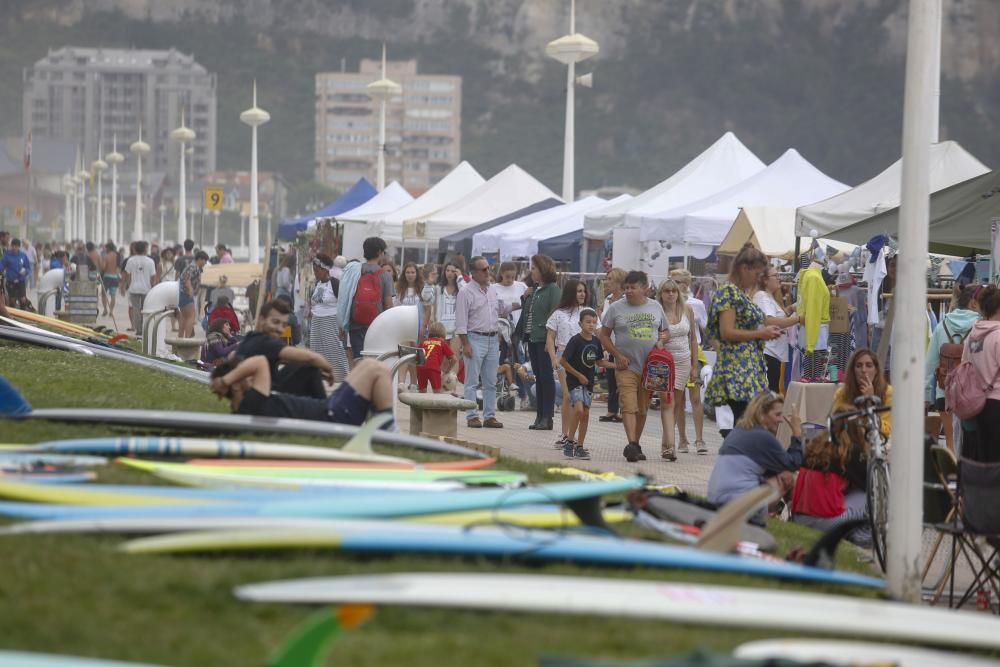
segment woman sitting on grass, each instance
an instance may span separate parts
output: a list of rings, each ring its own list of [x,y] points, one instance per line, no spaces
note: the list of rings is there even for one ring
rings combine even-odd
[[[711,474],[708,486],[708,500],[720,506],[765,483],[776,489],[783,498],[791,492],[795,483],[795,472],[802,465],[802,426],[800,418],[795,415],[783,415],[783,396],[766,390],[753,398],[731,432],[726,437],[719,451],[719,457]],[[779,426],[783,421],[792,428],[792,440],[787,452],[775,436]]]
[[[218,365],[233,351],[239,346],[240,341],[233,334],[230,322],[225,318],[220,318],[213,321],[209,326],[206,341],[202,348],[201,361],[210,365]]]

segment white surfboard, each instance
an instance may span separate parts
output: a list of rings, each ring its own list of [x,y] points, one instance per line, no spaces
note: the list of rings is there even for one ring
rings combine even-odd
[[[778,639],[749,642],[738,647],[733,651],[736,657],[758,659],[779,658],[803,661],[817,661],[846,667],[860,665],[891,665],[898,667],[1000,667],[1000,661],[971,655],[926,649],[913,646],[847,641],[798,639]]]
[[[988,615],[923,607],[871,599],[775,590],[645,581],[558,576],[471,573],[401,574],[297,579],[236,587],[235,596],[248,601],[322,604],[359,603],[635,617],[668,619],[687,623],[790,630],[967,647],[1000,649],[1000,620]]]

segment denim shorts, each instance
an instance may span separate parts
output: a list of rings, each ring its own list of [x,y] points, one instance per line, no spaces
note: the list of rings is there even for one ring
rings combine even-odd
[[[589,388],[581,385],[570,390],[569,396],[571,405],[581,401],[586,408],[590,409],[592,401],[592,393]]]

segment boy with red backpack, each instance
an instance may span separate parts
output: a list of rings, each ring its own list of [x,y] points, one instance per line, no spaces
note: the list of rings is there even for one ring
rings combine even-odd
[[[385,260],[386,242],[379,237],[368,237],[363,244],[364,263],[352,262],[344,269],[340,284],[340,299],[338,303],[338,318],[348,335],[353,361],[359,360],[364,349],[365,336],[370,325],[382,311],[392,307],[393,287],[391,273],[383,269],[382,265]]]

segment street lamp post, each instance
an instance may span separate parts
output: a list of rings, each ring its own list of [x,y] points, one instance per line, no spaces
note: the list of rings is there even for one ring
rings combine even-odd
[[[124,161],[124,156],[117,151],[117,138],[115,133],[113,140],[113,151],[104,157],[106,161],[111,167],[111,174],[112,178],[111,187],[111,199],[110,216],[109,237],[118,247],[120,243],[119,227],[118,224],[120,216],[116,215],[118,196],[117,187],[118,165]],[[124,227],[124,222],[122,218],[122,227]]]
[[[99,157],[91,165],[93,171],[94,171],[97,184],[96,194],[97,202],[95,220],[95,228],[94,241],[99,245],[103,244],[106,240],[105,236],[104,221],[102,213],[102,203],[103,199],[102,188],[103,173],[109,165]],[[100,156],[100,147],[98,155]]]
[[[402,89],[400,85],[387,78],[386,47],[383,43],[382,52],[382,61],[381,78],[367,85],[367,95],[379,103],[379,142],[377,158],[377,165],[376,186],[379,191],[383,190],[385,186],[386,120],[388,100],[394,96],[399,95]]]
[[[132,241],[137,241],[142,240],[143,234],[142,201],[141,187],[142,181],[142,163],[144,156],[150,152],[150,146],[142,140],[142,129],[140,124],[139,131],[139,137],[137,141],[131,144],[130,150],[136,157],[137,161],[135,218],[132,236]]]
[[[162,202],[158,208],[160,215],[160,224],[159,235],[158,239],[161,245],[164,243],[165,233],[165,228],[164,221],[165,219],[166,207]]]
[[[188,238],[187,220],[186,213],[187,206],[186,191],[186,146],[196,138],[196,133],[191,129],[185,126],[184,113],[182,109],[181,126],[173,130],[170,135],[172,139],[180,143],[179,162],[179,180],[178,233],[178,239],[181,243]]]
[[[220,211],[217,209],[213,211],[213,216],[214,220],[213,225],[213,247],[217,247],[219,243],[219,225]]]
[[[90,175],[88,171],[82,168],[77,172],[77,177],[80,187],[78,198],[78,207],[79,211],[78,224],[79,241],[87,241],[87,228],[86,224],[87,218],[86,212],[87,196],[87,183]]]
[[[64,224],[64,242],[68,244],[72,241],[73,227],[75,223],[74,216],[74,208],[75,180],[68,172],[63,178],[62,182],[65,199]]]
[[[252,128],[251,185],[250,217],[249,226],[249,263],[260,263],[258,208],[258,173],[257,128],[270,120],[269,113],[257,107],[257,99],[256,82],[253,84],[253,106],[240,114],[240,120]]]
[[[575,103],[575,64],[593,56],[600,50],[597,42],[575,31],[575,0],[571,0],[570,33],[551,42],[546,47],[546,55],[568,66],[567,73],[567,96],[564,147],[563,198],[566,202],[572,202],[575,196],[574,151],[575,117],[574,109]]]

